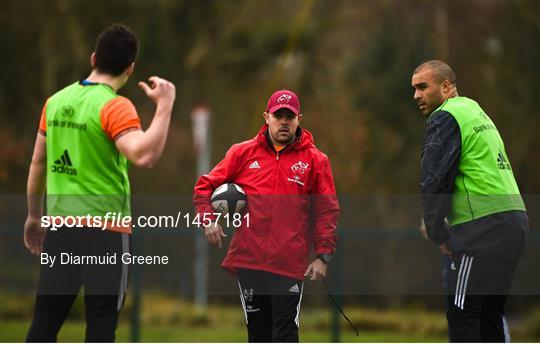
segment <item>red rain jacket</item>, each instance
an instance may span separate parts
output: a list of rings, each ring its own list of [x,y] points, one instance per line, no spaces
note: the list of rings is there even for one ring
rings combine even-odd
[[[223,160],[219,162],[211,172],[200,177],[194,189],[193,198],[197,213],[201,216],[215,212],[210,201],[211,193],[220,185],[227,182],[235,183],[243,188],[247,196],[247,211],[249,215],[249,228],[245,218],[235,231],[222,267],[235,275],[238,268],[261,270],[297,279],[303,280],[307,268],[310,251],[312,246],[316,254],[334,252],[337,240],[336,229],[339,207],[332,173],[328,157],[315,147],[312,134],[304,129],[298,128],[296,140],[278,153],[270,142],[267,131],[268,126],[264,125],[256,137],[231,147]]]

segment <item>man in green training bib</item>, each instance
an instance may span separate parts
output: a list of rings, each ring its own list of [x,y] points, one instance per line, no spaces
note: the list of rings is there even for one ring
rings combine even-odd
[[[415,99],[423,115],[427,117],[425,139],[422,151],[420,184],[424,211],[423,216],[428,237],[439,246],[442,254],[451,257],[447,311],[450,341],[456,342],[505,342],[503,322],[504,309],[517,264],[525,249],[527,233],[529,226],[527,214],[501,137],[493,122],[475,100],[458,96],[455,73],[445,62],[433,60],[422,64],[413,72],[412,81]],[[450,226],[444,225],[446,217]]]
[[[90,58],[92,73],[84,80],[75,82],[52,95],[44,105],[29,172],[27,188],[28,202],[28,214],[24,229],[24,244],[34,254],[40,256],[41,265],[33,319],[26,340],[30,342],[49,342],[57,340],[57,335],[82,286],[85,294],[86,342],[114,342],[119,312],[124,302],[128,276],[128,265],[120,258],[131,252],[131,224],[113,218],[130,216],[130,186],[128,176],[128,161],[137,166],[151,168],[160,157],[166,141],[175,95],[175,87],[171,82],[155,76],[149,77],[150,85],[140,81],[139,86],[156,105],[154,117],[148,129],[142,132],[139,117],[131,101],[115,93],[125,85],[133,70],[138,48],[138,37],[124,25],[116,24],[104,30],[98,37],[95,49]],[[47,197],[46,217],[44,215],[44,193]]]

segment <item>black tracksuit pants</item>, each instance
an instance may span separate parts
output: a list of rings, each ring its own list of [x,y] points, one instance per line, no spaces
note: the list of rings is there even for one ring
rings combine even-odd
[[[454,262],[455,269],[450,269],[450,292],[447,303],[447,317],[449,328],[449,338],[451,342],[505,342],[504,322],[503,320],[507,298],[518,261],[514,260],[504,260],[492,259],[463,255]]]
[[[454,342],[505,342],[504,319],[505,307],[517,266],[525,248],[528,228],[528,219],[525,212],[512,212],[500,213],[478,219],[467,225],[472,227],[450,229],[451,238],[455,230],[457,235],[468,235],[468,239],[476,240],[462,240],[464,250],[456,250],[450,245],[451,252],[460,252],[454,256],[449,270],[448,283],[447,317],[449,330],[449,341]],[[482,234],[475,238],[470,235],[476,233]],[[479,231],[466,233],[472,228]],[[487,232],[490,236],[490,240],[481,240],[488,237]]]
[[[238,281],[240,292],[240,296],[247,326],[249,342],[298,342],[299,315],[303,289],[303,281],[263,271],[256,270],[240,269],[238,275]]]
[[[41,265],[33,318],[26,340],[28,342],[56,342],[58,333],[66,318],[81,288],[84,288],[86,328],[85,341],[90,342],[114,342],[119,313],[123,304],[127,286],[128,272],[128,265],[122,263],[121,254],[130,252],[130,235],[96,229],[80,228],[72,228],[55,231],[48,231],[45,238],[43,253],[56,257],[55,265],[45,264]],[[104,256],[116,254],[116,264],[77,264],[73,263],[61,264],[60,258],[67,253],[76,256]]]

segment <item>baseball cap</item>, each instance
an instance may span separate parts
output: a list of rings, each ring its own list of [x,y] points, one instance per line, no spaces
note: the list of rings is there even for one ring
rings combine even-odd
[[[278,110],[282,108],[286,108],[290,110],[297,115],[300,113],[300,104],[298,96],[293,92],[289,90],[284,89],[276,91],[272,94],[268,101],[267,106],[265,111],[269,113],[274,113]]]

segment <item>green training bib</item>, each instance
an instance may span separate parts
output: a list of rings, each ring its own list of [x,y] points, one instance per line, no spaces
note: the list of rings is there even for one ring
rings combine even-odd
[[[512,171],[510,163],[506,154],[503,141],[495,125],[478,103],[471,99],[464,97],[457,97],[449,99],[436,110],[446,111],[455,118],[459,126],[461,134],[461,155],[453,192],[451,213],[448,219],[451,225],[467,222],[494,213],[513,210],[526,210]]]
[[[130,216],[130,186],[128,176],[128,161],[117,149],[114,143],[103,130],[101,120],[101,111],[105,104],[118,96],[110,86],[99,84],[83,86],[77,82],[59,91],[49,99],[46,107],[47,173],[47,214],[52,215],[83,215],[102,216],[109,212],[115,212]]]

